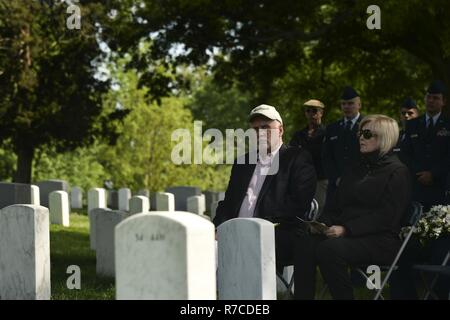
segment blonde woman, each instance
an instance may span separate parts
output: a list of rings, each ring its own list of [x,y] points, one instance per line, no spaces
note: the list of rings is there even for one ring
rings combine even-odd
[[[322,231],[310,230],[303,233],[303,245],[300,249],[303,263],[295,269],[296,282],[295,297],[301,299],[314,299],[316,265],[319,266],[322,276],[327,284],[334,299],[353,299],[353,291],[348,269],[348,265],[369,264],[384,265],[392,262],[400,246],[399,233],[401,218],[407,211],[411,202],[411,184],[409,171],[392,151],[398,140],[399,130],[397,122],[393,119],[383,115],[371,115],[365,117],[360,123],[358,132],[361,160],[343,174],[334,197],[319,219],[329,227]]]

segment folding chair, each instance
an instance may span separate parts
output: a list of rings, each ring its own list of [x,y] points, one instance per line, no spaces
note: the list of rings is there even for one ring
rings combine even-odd
[[[424,300],[428,299],[430,295],[437,300],[439,299],[435,293],[433,292],[433,288],[436,283],[439,276],[445,276],[450,278],[450,266],[446,266],[450,258],[450,249],[446,255],[441,265],[414,265],[413,268],[415,270],[420,271],[423,283],[425,287],[426,291],[423,298]],[[435,275],[429,286],[424,273],[430,273]],[[450,300],[450,290],[448,299]]]
[[[410,210],[406,216],[407,220],[405,223],[407,226],[411,226],[411,228],[403,241],[401,246],[398,252],[391,265],[387,266],[379,266],[381,272],[387,272],[383,280],[374,297],[374,300],[378,300],[379,298],[384,299],[382,292],[390,277],[393,271],[397,269],[397,264],[404,250],[412,235],[415,226],[422,215],[423,209],[422,205],[417,202],[412,202]],[[352,267],[355,271],[363,277],[366,281],[371,283],[372,287],[376,288],[376,284],[373,282],[371,280],[363,270],[367,270],[368,265],[364,265],[362,266],[356,266]],[[328,288],[326,284],[325,284],[320,294],[319,293],[319,298],[322,299]]]
[[[312,221],[314,221],[318,219],[319,215],[319,205],[316,199],[312,199],[310,210],[305,214],[305,220]],[[294,276],[294,272],[290,275],[290,279],[286,279],[285,276],[277,271],[277,276],[278,278],[285,287],[289,293],[289,294],[292,298],[293,294]],[[285,269],[290,266],[284,266]]]
[[[319,215],[319,205],[316,199],[313,199],[311,205],[311,207],[309,211],[305,216],[306,220],[313,221],[317,220]]]

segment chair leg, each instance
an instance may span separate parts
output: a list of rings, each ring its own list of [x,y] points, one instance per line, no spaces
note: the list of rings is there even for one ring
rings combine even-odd
[[[328,287],[326,283],[325,282],[320,293],[319,294],[319,300],[323,300],[326,293],[328,289]]]
[[[433,290],[433,288],[439,276],[440,275],[435,275],[430,285],[428,285],[428,281],[427,281],[426,277],[422,271],[421,274],[422,281],[426,290],[424,295],[423,300],[428,300],[429,296],[431,295],[433,299],[439,300],[439,299],[436,294]]]
[[[294,289],[295,291],[294,284],[294,273],[293,273],[290,280],[288,287],[288,290],[291,296],[293,297],[294,295]]]
[[[290,298],[292,299],[294,296],[292,291],[293,281],[293,275],[289,282],[285,279],[283,274],[282,274],[277,271],[276,273],[277,277],[281,282],[287,290]]]
[[[382,288],[377,288],[376,287],[376,284],[367,276],[365,272],[363,272],[360,268],[356,268],[355,270],[366,279],[366,284],[368,280],[372,285],[372,287],[377,289],[376,290],[377,290],[375,296],[374,295],[374,300],[376,300],[379,298],[381,298],[383,300],[385,300],[384,296],[382,294]]]
[[[428,284],[424,275],[422,271],[421,273],[421,277],[425,287],[426,291],[423,300],[427,300],[430,295],[432,295],[434,299],[439,300],[437,296],[432,290],[437,281],[438,277],[439,279],[439,274],[435,275],[429,287]],[[448,262],[450,258],[450,251],[448,251],[441,264],[441,266],[445,266]]]

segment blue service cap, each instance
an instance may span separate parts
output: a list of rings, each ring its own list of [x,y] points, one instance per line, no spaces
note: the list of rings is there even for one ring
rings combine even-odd
[[[346,86],[343,91],[343,93],[341,97],[342,100],[349,100],[353,99],[360,96],[359,95],[351,86]]]

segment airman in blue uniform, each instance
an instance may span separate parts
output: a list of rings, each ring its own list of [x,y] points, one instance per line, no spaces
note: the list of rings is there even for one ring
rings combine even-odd
[[[406,127],[404,140],[401,145],[402,153],[407,165],[410,169],[413,176],[413,200],[420,202],[424,207],[427,211],[431,206],[445,203],[445,198],[448,170],[449,172],[449,156],[450,122],[448,118],[443,115],[442,111],[446,102],[445,95],[447,90],[444,84],[439,81],[434,81],[428,88],[425,98],[426,114],[407,122]]]
[[[333,196],[340,178],[346,168],[360,159],[359,141],[357,134],[360,121],[364,117],[360,114],[361,104],[361,100],[358,93],[353,88],[349,86],[345,88],[341,97],[341,108],[344,117],[336,122],[329,124],[326,129],[322,157],[325,174],[329,181],[328,185],[326,205],[329,203],[329,199]]]

